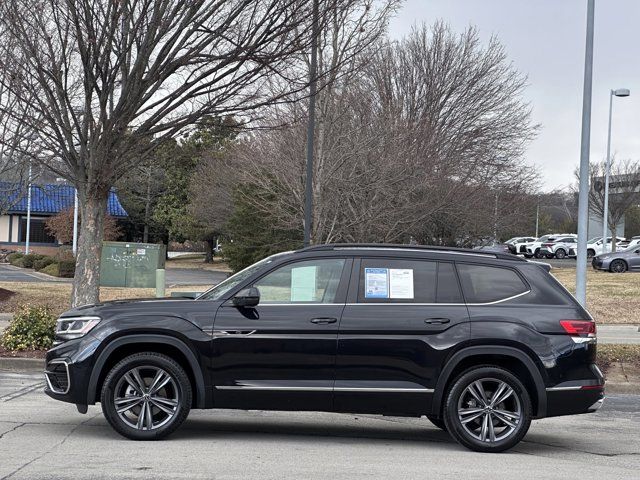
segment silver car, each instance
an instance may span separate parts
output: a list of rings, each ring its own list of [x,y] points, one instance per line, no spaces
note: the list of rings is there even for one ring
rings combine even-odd
[[[640,245],[636,244],[630,246],[623,250],[617,252],[600,254],[595,256],[592,261],[592,265],[594,269],[608,271],[616,273],[622,273],[628,271],[640,271]]]

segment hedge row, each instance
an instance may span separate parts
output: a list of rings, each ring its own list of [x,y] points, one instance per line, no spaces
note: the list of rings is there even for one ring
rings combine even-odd
[[[24,254],[17,252],[8,255],[7,259],[11,265],[23,268],[32,268],[37,271],[54,276],[66,278],[73,278],[75,273],[75,259],[66,252],[63,252],[54,256],[50,256],[38,254]]]

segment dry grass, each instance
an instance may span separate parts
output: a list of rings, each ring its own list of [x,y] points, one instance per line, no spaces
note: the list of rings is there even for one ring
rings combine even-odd
[[[213,257],[213,263],[204,263],[204,256],[200,255],[186,255],[178,258],[168,259],[165,264],[165,269],[180,268],[197,269],[217,271],[227,272],[231,272],[231,270],[226,262],[222,259],[218,257]]]
[[[51,307],[56,315],[70,308],[71,284],[67,283],[9,282],[0,282],[0,288],[14,291],[17,294],[5,301],[0,301],[0,313],[12,313],[19,304],[40,305],[47,305]],[[151,298],[155,296],[155,289],[149,288],[132,288],[102,287],[100,299],[104,301],[133,298]],[[169,296],[171,292],[186,291],[205,291],[210,285],[205,286],[179,286],[172,288],[167,288],[166,292]]]
[[[587,269],[587,307],[598,323],[607,324],[640,324],[640,275],[633,273],[615,274]],[[575,294],[575,269],[553,269],[551,273],[570,291]]]

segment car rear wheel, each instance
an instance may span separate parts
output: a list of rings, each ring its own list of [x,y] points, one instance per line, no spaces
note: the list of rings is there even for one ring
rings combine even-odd
[[[624,273],[627,269],[627,263],[622,260],[616,259],[618,260],[613,260],[610,265],[610,271],[614,273]]]
[[[500,452],[516,446],[528,431],[532,416],[530,397],[525,387],[512,373],[499,367],[483,366],[467,370],[455,380],[447,395],[444,410],[444,419],[448,432],[462,445],[472,450],[483,452]]]
[[[192,400],[191,384],[185,371],[180,365],[168,356],[151,352],[130,355],[118,363],[111,369],[104,382],[101,397],[102,409],[106,419],[117,432],[128,438],[136,440],[157,440],[165,437],[177,429],[188,416]]]
[[[559,259],[563,259],[566,257],[566,253],[563,249],[559,248],[555,253],[556,258]]]
[[[595,250],[591,249],[588,249],[587,252],[587,258],[591,258],[595,256]]]

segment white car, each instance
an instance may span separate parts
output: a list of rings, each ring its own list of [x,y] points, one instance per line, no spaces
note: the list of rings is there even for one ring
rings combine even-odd
[[[526,254],[526,245],[537,240],[533,237],[515,237],[505,242],[509,247],[510,252],[514,254]]]
[[[570,235],[566,236],[550,237],[548,241],[543,243],[539,252],[547,258],[554,258],[563,259],[568,256],[572,248],[575,250],[577,246],[577,235]]]
[[[534,257],[537,258],[543,258],[545,255],[541,253],[541,248],[543,243],[548,242],[552,238],[566,237],[574,235],[569,233],[561,233],[559,234],[551,234],[545,235],[539,238],[533,242],[526,244],[526,250],[525,257],[528,258]]]
[[[595,237],[588,240],[587,243],[587,257],[591,258],[597,255],[608,252],[611,252],[611,243],[612,237],[607,237],[607,244],[606,251],[607,252],[603,251],[602,241],[602,237]],[[621,249],[623,248],[627,248],[628,245],[624,237],[617,237],[617,248]],[[569,253],[569,257],[575,257],[576,255],[577,248],[572,248]],[[632,241],[635,239],[640,240],[640,237],[633,237]]]

